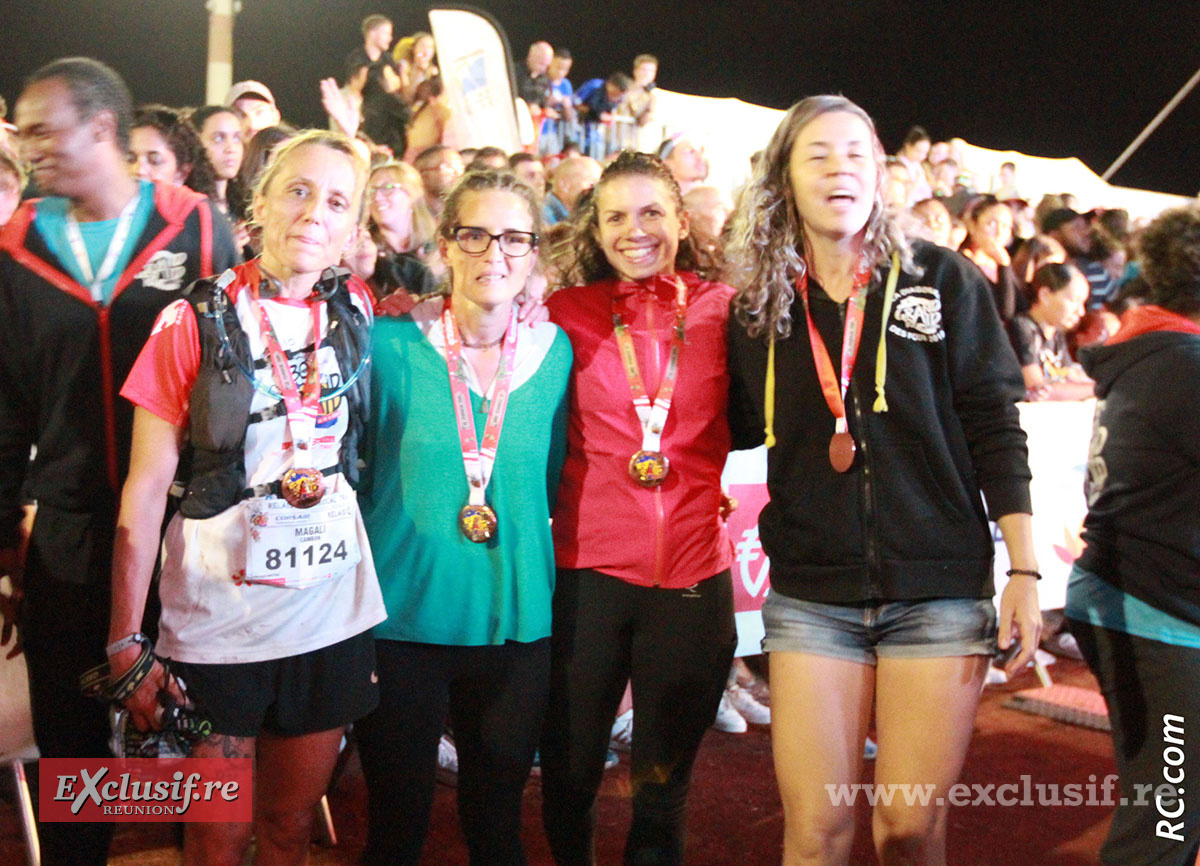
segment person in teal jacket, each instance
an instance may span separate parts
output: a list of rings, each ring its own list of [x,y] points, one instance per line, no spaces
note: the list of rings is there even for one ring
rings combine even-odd
[[[473,864],[525,864],[520,837],[520,805],[542,724],[548,684],[554,564],[549,514],[565,451],[566,399],[572,352],[566,336],[555,325],[518,322],[514,298],[523,290],[537,260],[541,214],[534,192],[508,172],[486,171],[467,174],[448,196],[437,240],[450,274],[450,296],[428,299],[404,316],[378,319],[374,338],[372,411],[361,500],[389,619],[376,628],[381,700],[379,709],[357,725],[357,732],[369,796],[369,831],[364,863],[417,864],[429,821],[439,740],[448,714],[459,753],[459,812]]]

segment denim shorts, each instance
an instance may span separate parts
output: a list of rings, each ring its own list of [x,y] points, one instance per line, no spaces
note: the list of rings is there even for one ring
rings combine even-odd
[[[996,650],[997,613],[991,599],[947,598],[890,602],[872,606],[846,606],[801,600],[770,591],[762,609],[765,631],[762,647],[764,652],[790,652],[815,654],[874,666],[879,657],[909,659],[994,654]]]

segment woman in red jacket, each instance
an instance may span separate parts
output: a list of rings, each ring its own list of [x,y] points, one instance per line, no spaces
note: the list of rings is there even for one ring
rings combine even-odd
[[[612,721],[627,682],[631,680],[637,716],[632,745],[633,823],[626,847],[626,862],[674,864],[682,860],[684,807],[693,759],[717,709],[736,643],[730,575],[731,546],[722,524],[720,476],[731,441],[726,414],[728,379],[724,335],[732,289],[709,279],[716,267],[692,240],[678,185],[657,157],[625,151],[604,171],[560,256],[564,285],[581,284],[553,295],[548,303],[553,321],[569,333],[575,353],[566,460],[553,522],[558,578],[554,601],[550,706],[542,746],[544,818],[553,854],[558,864],[592,864],[592,808],[601,779]]]

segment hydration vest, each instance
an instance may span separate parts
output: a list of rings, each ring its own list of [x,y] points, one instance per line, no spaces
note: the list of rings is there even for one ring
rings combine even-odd
[[[268,361],[255,361],[235,306],[225,290],[239,275],[227,270],[223,276],[196,281],[184,295],[193,308],[198,325],[201,356],[198,375],[191,392],[188,440],[180,456],[180,468],[172,491],[181,497],[178,510],[185,518],[210,518],[248,497],[278,494],[278,482],[247,489],[244,451],[246,432],[251,424],[287,415],[283,400],[258,412],[250,412],[256,385],[246,375]],[[349,287],[350,273],[342,268],[328,268],[314,287],[314,294],[327,305],[328,327],[323,342],[335,349],[342,383],[354,381],[342,395],[347,402],[347,427],[340,444],[339,464],[326,472],[341,471],[353,486],[359,476],[358,451],[369,412],[369,379],[367,366],[363,364],[370,351],[370,319],[354,305]]]

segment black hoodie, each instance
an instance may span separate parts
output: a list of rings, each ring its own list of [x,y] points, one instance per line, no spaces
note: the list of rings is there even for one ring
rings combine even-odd
[[[1087,546],[1077,565],[1160,610],[1195,624],[1200,624],[1200,333],[1155,329],[1115,343],[1081,350],[1082,366],[1095,381],[1098,400],[1085,487],[1089,505],[1083,536]],[[1157,308],[1141,308],[1149,315],[1170,316]],[[1130,326],[1127,315],[1122,331]]]

